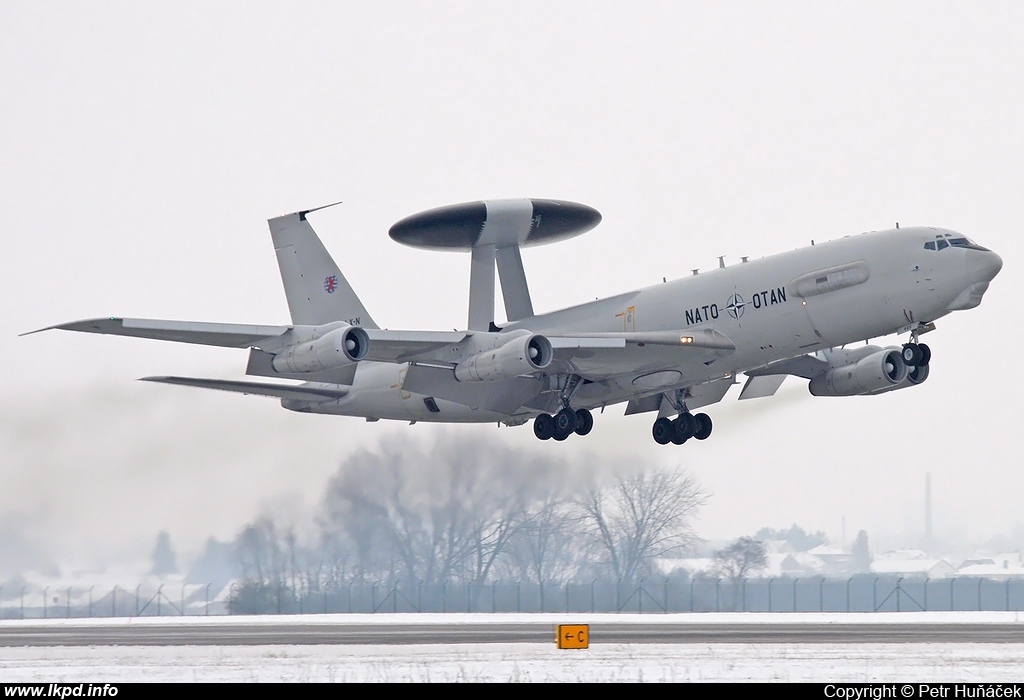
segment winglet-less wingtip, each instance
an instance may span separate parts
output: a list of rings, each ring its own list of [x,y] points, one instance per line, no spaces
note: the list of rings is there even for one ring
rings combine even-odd
[[[307,214],[324,209],[335,206],[342,203],[342,201],[337,202],[310,209],[304,210],[297,212],[300,220],[305,220]]]

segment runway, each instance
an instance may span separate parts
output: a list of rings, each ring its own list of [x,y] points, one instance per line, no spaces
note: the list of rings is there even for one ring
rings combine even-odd
[[[986,621],[946,619],[915,620],[913,614],[869,614],[829,616],[777,614],[773,616],[717,615],[602,615],[530,616],[388,615],[324,615],[245,617],[141,618],[15,621],[0,622],[0,647],[104,646],[420,645],[554,643],[556,624],[590,624],[590,644],[769,644],[1024,643],[1024,624],[1013,614]]]

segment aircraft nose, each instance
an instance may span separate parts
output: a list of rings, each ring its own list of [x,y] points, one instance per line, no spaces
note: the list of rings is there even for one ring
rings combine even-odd
[[[992,251],[987,250],[985,251],[978,251],[978,258],[974,265],[974,271],[979,282],[989,282],[998,274],[1002,267],[1003,262],[1000,256]]]

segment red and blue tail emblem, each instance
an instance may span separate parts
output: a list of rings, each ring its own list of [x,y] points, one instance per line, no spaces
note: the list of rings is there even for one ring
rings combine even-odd
[[[324,281],[324,288],[327,293],[333,293],[336,291],[338,284],[338,277],[335,275],[331,275],[326,277]]]

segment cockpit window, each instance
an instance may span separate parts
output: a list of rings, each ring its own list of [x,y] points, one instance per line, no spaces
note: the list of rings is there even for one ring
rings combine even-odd
[[[948,243],[944,240],[940,240],[938,241],[937,242],[937,249],[940,250],[944,249],[944,248],[948,247]]]
[[[936,249],[935,246],[935,242],[930,241],[925,243],[924,246],[925,249],[934,251]]]

